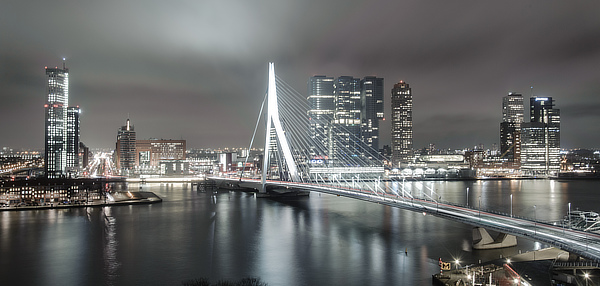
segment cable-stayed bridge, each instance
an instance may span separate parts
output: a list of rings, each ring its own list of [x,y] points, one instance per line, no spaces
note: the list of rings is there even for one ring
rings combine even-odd
[[[304,97],[276,76],[273,63],[270,63],[268,88],[250,144],[252,147],[264,113],[265,135],[261,177],[257,178],[255,174],[241,174],[235,177],[211,177],[219,183],[257,190],[260,194],[304,192],[310,191],[342,196],[428,214],[511,235],[544,242],[569,252],[600,262],[600,235],[553,224],[543,222],[536,219],[514,217],[510,214],[497,213],[457,204],[441,201],[441,197],[432,189],[415,194],[405,189],[403,184],[399,182],[392,183],[383,181],[385,158],[380,158],[377,153],[356,134],[356,124],[360,124],[360,118],[348,118],[343,114],[337,114],[324,110],[321,118],[309,118],[309,114],[318,114],[318,112],[309,112],[310,107]]]

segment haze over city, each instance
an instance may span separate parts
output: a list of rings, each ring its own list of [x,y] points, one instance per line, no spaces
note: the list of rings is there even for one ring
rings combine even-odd
[[[509,2],[439,1],[328,1],[264,1],[258,4],[244,1],[230,1],[150,3],[143,1],[67,2],[34,1],[5,3],[0,13],[0,95],[3,100],[0,110],[0,146],[43,149],[45,86],[44,66],[61,66],[63,56],[70,71],[69,104],[81,106],[81,140],[90,146],[114,148],[117,129],[130,117],[140,138],[186,138],[189,147],[240,147],[248,145],[266,88],[268,61],[275,62],[277,75],[305,96],[308,77],[315,75],[364,77],[371,74],[384,78],[386,118],[381,127],[381,146],[390,142],[389,98],[392,85],[400,80],[410,83],[414,96],[414,148],[420,148],[432,142],[442,148],[463,148],[482,143],[487,147],[499,141],[498,134],[501,117],[501,98],[510,92],[553,97],[561,113],[561,148],[598,148],[600,116],[600,85],[598,67],[600,63],[600,1],[527,1]]]

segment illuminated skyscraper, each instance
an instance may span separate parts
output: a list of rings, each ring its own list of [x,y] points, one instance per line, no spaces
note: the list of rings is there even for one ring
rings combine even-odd
[[[79,154],[80,132],[80,107],[67,107],[66,135],[65,145],[66,151],[66,169],[67,173],[77,173],[79,169]]]
[[[308,96],[307,98],[309,107],[308,114],[309,120],[310,138],[313,143],[311,152],[313,156],[327,156],[332,152],[331,137],[331,127],[333,120],[335,109],[334,80],[333,77],[319,76],[314,76],[309,79],[308,84]]]
[[[358,156],[361,152],[360,148],[361,108],[361,94],[360,79],[349,76],[341,76],[334,81],[335,107],[332,137],[334,142],[333,147],[333,153],[329,155],[335,159],[346,159],[353,156]]]
[[[337,78],[322,76],[314,76],[309,79],[308,86],[308,93],[310,136],[316,146],[313,150],[316,159],[325,159],[329,164],[336,164],[336,159],[361,156],[362,157],[376,157],[379,149],[379,120],[383,120],[383,79],[372,76],[361,79],[350,76],[342,76]],[[320,158],[319,155],[328,157]],[[320,152],[314,152],[318,148]]]
[[[384,119],[384,107],[383,103],[384,91],[384,79],[372,76],[367,76],[361,80],[361,103],[362,107],[361,114],[361,139],[371,149],[367,151],[365,155],[372,157],[378,157],[379,143],[379,121]]]
[[[521,94],[513,93],[509,93],[507,96],[503,97],[502,106],[502,111],[503,119],[500,126],[500,147],[501,157],[506,159],[510,162],[520,164],[521,148],[521,125],[524,121],[524,114],[523,97]]]
[[[559,171],[560,167],[560,110],[554,108],[554,100],[550,97],[530,97],[530,122],[522,124],[521,133],[522,147],[521,166],[522,170],[531,175],[549,175]]]
[[[412,104],[412,93],[411,89],[407,83],[401,81],[395,84],[392,90],[392,167],[399,167],[401,163],[409,162],[412,158],[413,139]]]
[[[67,149],[66,144],[67,138],[67,111],[69,92],[68,93],[69,75],[69,71],[63,63],[62,69],[57,67],[53,68],[46,68],[47,83],[46,88],[47,100],[45,106],[45,155],[44,159],[45,165],[44,169],[47,178],[58,178],[66,175],[67,161]]]
[[[136,165],[136,133],[133,126],[128,118],[125,126],[123,126],[118,130],[116,146],[117,160],[116,158],[117,165],[117,169],[121,170],[121,175],[128,175],[128,172],[132,170]]]

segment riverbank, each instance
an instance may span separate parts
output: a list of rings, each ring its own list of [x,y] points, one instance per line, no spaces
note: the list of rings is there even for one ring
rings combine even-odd
[[[35,210],[56,209],[75,208],[96,207],[143,204],[152,204],[162,202],[161,198],[152,192],[144,192],[129,191],[125,192],[121,192],[107,193],[107,200],[96,200],[85,203],[51,203],[43,205],[5,206],[0,208],[0,211],[18,211]]]

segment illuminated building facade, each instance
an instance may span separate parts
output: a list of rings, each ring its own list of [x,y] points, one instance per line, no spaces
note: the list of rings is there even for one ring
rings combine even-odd
[[[76,173],[79,169],[79,155],[80,133],[80,115],[81,111],[79,107],[67,107],[66,136],[65,144],[66,152],[66,168],[68,173]]]
[[[314,76],[309,79],[308,84],[308,97],[307,97],[309,108],[308,114],[309,120],[309,135],[313,146],[311,152],[313,156],[325,156],[332,152],[331,149],[331,126],[333,119],[335,108],[334,81],[333,77],[319,76]],[[326,154],[322,154],[318,150],[323,148]]]
[[[521,126],[524,121],[524,110],[523,97],[521,94],[513,93],[509,93],[508,95],[503,97],[502,106],[502,121],[500,125],[500,146],[501,158],[505,158],[509,162],[520,164],[521,158]]]
[[[395,84],[392,90],[392,167],[399,167],[401,163],[406,163],[412,160],[413,137],[412,102],[412,91],[408,83],[401,81]]]
[[[384,119],[384,107],[383,103],[384,91],[384,79],[373,76],[367,76],[361,80],[361,103],[362,107],[361,114],[361,140],[371,149],[366,151],[366,155],[370,157],[378,157],[379,143],[379,122]]]
[[[118,130],[116,148],[116,158],[117,169],[121,170],[121,174],[125,175],[136,166],[136,161],[137,157],[136,150],[136,133],[134,127],[131,123],[129,119],[127,119],[126,124]]]
[[[335,106],[333,126],[333,151],[330,155],[330,160],[346,158],[359,155],[362,151],[359,149],[361,136],[360,132],[361,126],[361,92],[360,79],[347,76],[340,76],[334,82]]]
[[[321,160],[325,156],[329,163],[335,164],[335,158],[341,158],[351,156],[357,156],[376,157],[379,149],[379,121],[384,118],[383,103],[383,78],[369,76],[362,79],[346,76],[336,78],[324,76],[314,76],[309,79],[308,86],[309,121],[310,137],[314,145],[312,155]],[[363,143],[367,145],[367,148],[363,148]]]
[[[45,145],[44,170],[47,178],[59,178],[66,176],[67,162],[67,150],[66,146],[67,136],[67,112],[69,92],[68,93],[69,75],[69,70],[65,67],[63,62],[63,68],[45,68],[47,79],[46,89],[47,99],[45,106]]]
[[[148,166],[155,167],[159,166],[161,161],[178,160],[186,160],[186,140],[179,140],[151,139],[149,140],[137,140],[136,143],[135,152],[136,156],[135,161],[135,166]]]
[[[126,125],[122,126],[118,131],[116,147],[116,166],[124,176],[130,176],[136,174],[155,174],[166,175],[183,174],[189,172],[189,164],[185,162],[186,156],[186,140],[155,139],[143,140],[137,140],[133,124],[127,119]]]
[[[548,175],[558,172],[560,168],[560,110],[554,108],[554,100],[550,97],[530,97],[530,122],[522,124],[521,133],[522,146],[521,163],[522,170],[528,174],[533,175]]]

